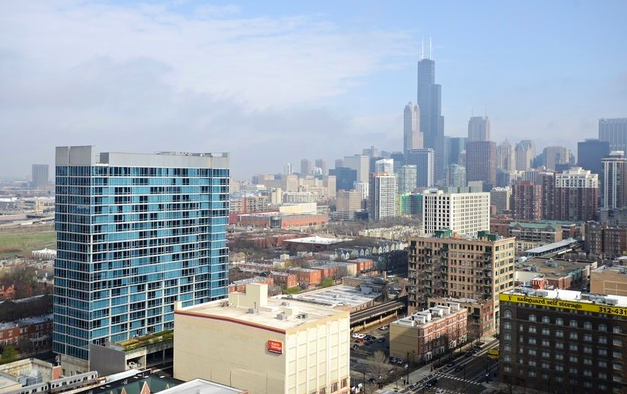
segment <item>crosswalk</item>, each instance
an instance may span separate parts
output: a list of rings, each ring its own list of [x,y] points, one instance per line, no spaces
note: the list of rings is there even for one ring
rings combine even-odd
[[[481,383],[475,382],[477,381],[466,380],[461,377],[456,376],[446,373],[436,372],[435,375],[439,378],[445,378],[461,382],[464,382],[468,384],[481,385]]]

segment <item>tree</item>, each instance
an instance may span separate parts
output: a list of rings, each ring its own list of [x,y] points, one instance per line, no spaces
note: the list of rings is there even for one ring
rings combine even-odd
[[[333,286],[335,282],[333,278],[334,277],[326,277],[322,279],[321,283],[321,287],[323,288]]]
[[[18,353],[14,346],[10,345],[3,347],[1,358],[0,361],[2,363],[7,363],[12,361],[17,358],[18,354]]]

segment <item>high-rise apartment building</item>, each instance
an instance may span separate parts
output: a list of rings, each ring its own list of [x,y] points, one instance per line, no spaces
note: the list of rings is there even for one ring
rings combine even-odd
[[[461,235],[470,236],[474,236],[480,231],[490,231],[490,193],[483,192],[465,193],[446,193],[440,190],[428,190],[423,193],[423,229],[425,234],[433,234],[439,230],[448,229]]]
[[[412,149],[407,152],[405,162],[409,165],[415,165],[417,169],[417,173],[416,186],[419,188],[425,188],[433,186],[435,183],[435,157],[434,150],[430,148],[423,149]]]
[[[496,150],[496,154],[497,170],[501,170],[507,172],[511,172],[516,171],[516,160],[515,151],[512,145],[506,140],[497,146]]]
[[[55,264],[53,351],[59,355],[66,374],[88,369],[88,348],[90,344],[103,345],[173,328],[174,304],[179,301],[188,306],[225,297],[228,292],[228,249],[226,245],[226,228],[229,211],[229,158],[227,154],[163,153],[156,154],[106,153],[96,154],[90,145],[56,148],[56,206],[57,256]]]
[[[369,195],[370,203],[369,207],[370,217],[371,220],[376,221],[386,218],[398,216],[397,190],[396,177],[394,174],[384,173],[373,173],[370,183],[370,191]]]
[[[482,181],[496,186],[496,144],[491,141],[468,141],[466,145],[466,173],[467,181]]]
[[[541,195],[541,219],[550,220],[555,217],[555,188],[556,184],[555,179],[556,173],[549,171],[541,171],[536,174],[535,184],[540,185]]]
[[[315,167],[316,167],[320,168],[322,175],[327,175],[328,170],[326,162],[324,159],[316,159],[315,162]]]
[[[49,183],[49,168],[47,164],[32,164],[32,185],[33,189],[39,190],[43,190],[47,188]]]
[[[441,85],[435,83],[435,62],[431,59],[423,59],[418,62],[418,67],[417,102],[420,109],[420,130],[423,134],[424,138],[424,148],[431,148],[434,152],[435,174],[436,180],[443,179],[445,166],[444,159],[445,155],[444,148],[444,118],[441,113]]]
[[[610,145],[608,141],[601,141],[597,139],[587,139],[584,141],[578,143],[577,160],[577,165],[596,174],[601,174],[602,169],[601,160],[610,154]]]
[[[417,186],[417,165],[404,165],[399,168],[397,173],[398,193],[401,194],[409,193],[415,190]]]
[[[492,314],[492,322],[498,322],[499,306],[498,293],[514,288],[515,238],[504,238],[485,232],[473,234],[473,238],[453,237],[450,232],[443,231],[432,237],[412,237],[409,241],[409,285],[408,304],[410,311],[427,307],[427,298],[432,297],[450,297],[476,300],[493,305]],[[491,330],[499,326],[492,323]]]
[[[510,203],[512,192],[510,186],[506,187],[499,187],[493,188],[490,192],[490,197],[491,205],[496,207],[497,214],[504,214],[502,213],[510,210]]]
[[[542,219],[542,205],[541,201],[542,195],[542,191],[541,186],[525,180],[515,182],[512,186],[512,205],[511,207],[514,218],[518,220],[530,221],[534,221]]]
[[[356,182],[367,183],[369,182],[370,163],[369,156],[363,155],[355,155],[351,156],[346,156],[344,159],[344,166],[352,169],[356,171]]]
[[[501,317],[500,324],[500,355],[499,360],[500,374],[505,385],[523,387],[527,390],[564,394],[578,393],[589,394],[620,393],[627,391],[627,381],[624,374],[624,367],[627,363],[627,297],[612,295],[597,295],[568,290],[536,290],[525,288],[518,288],[513,291],[500,294]]]
[[[601,201],[600,208],[605,210],[621,208],[627,206],[627,159],[622,151],[612,151],[609,156],[602,159],[602,164]]]
[[[616,118],[612,119],[599,119],[599,140],[609,142],[610,146],[610,151],[620,151],[627,152],[627,118]]]
[[[312,173],[313,168],[312,165],[311,160],[304,158],[306,159],[301,159],[301,171],[300,171],[302,175],[311,175]]]
[[[420,129],[420,108],[411,102],[405,106],[404,113],[404,139],[403,152],[405,153],[411,149],[419,149],[423,148],[423,134]]]
[[[521,140],[516,146],[515,150],[516,164],[516,170],[520,171],[524,171],[532,168],[532,163],[536,156],[536,152],[534,143],[530,140]]]
[[[571,157],[570,149],[560,146],[550,146],[544,148],[543,152],[544,162],[545,167],[550,170],[555,170],[558,165],[565,164],[569,164]]]
[[[468,123],[468,142],[475,141],[490,141],[490,122],[487,116],[482,117],[478,116],[478,117],[472,116]]]
[[[598,175],[585,170],[579,167],[576,167],[555,175],[555,198],[554,219],[568,221],[584,221],[595,220],[598,215],[598,198],[599,192]]]
[[[284,175],[290,175],[294,174],[294,168],[293,164],[288,162],[288,163],[285,164],[284,169]]]

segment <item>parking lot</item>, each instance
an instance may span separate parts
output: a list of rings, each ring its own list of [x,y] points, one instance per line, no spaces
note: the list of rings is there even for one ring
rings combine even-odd
[[[404,371],[405,360],[389,359],[389,325],[384,325],[354,334],[351,338],[351,380],[354,385],[366,383],[367,387],[367,392],[371,392],[379,386],[379,382],[390,382],[397,378],[401,381]]]

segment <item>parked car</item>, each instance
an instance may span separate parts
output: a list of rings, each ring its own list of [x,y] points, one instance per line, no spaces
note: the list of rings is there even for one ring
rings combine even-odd
[[[381,331],[385,331],[390,327],[387,325],[383,325],[385,326],[382,326],[378,329]]]
[[[455,361],[453,361],[449,363],[448,362],[447,367],[451,368],[449,367],[454,367],[456,365]]]
[[[464,368],[463,366],[459,365],[455,367],[455,372],[461,372]]]

